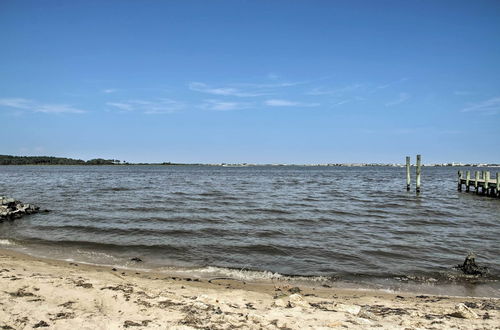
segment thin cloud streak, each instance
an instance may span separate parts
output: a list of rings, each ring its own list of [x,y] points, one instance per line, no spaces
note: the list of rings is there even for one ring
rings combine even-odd
[[[348,99],[346,100],[344,100],[337,102],[331,106],[334,107],[341,106],[341,105],[352,102],[352,100]]]
[[[211,100],[205,100],[203,104],[200,107],[205,110],[216,111],[229,111],[246,109],[252,106],[252,104],[250,103],[238,102],[232,102],[217,100],[209,99]]]
[[[294,82],[276,82],[274,81],[270,83],[235,83],[220,87],[214,87],[202,82],[191,82],[188,86],[190,90],[203,93],[219,96],[251,97],[268,96],[275,94],[280,89],[311,83],[306,81]]]
[[[353,85],[348,85],[344,87],[332,89],[320,88],[322,87],[312,89],[305,94],[309,95],[334,95],[338,96],[346,94],[344,93],[352,92],[361,88],[365,85],[361,84],[351,84]]]
[[[385,84],[379,85],[370,92],[374,92],[381,89],[385,89],[391,86],[402,83],[410,79],[406,77],[399,79],[395,81],[390,82]]]
[[[281,99],[271,99],[264,101],[265,106],[277,107],[316,107],[321,105],[318,103],[309,103],[299,102]]]
[[[218,88],[211,87],[206,84],[199,82],[193,82],[189,84],[189,88],[194,91],[220,96],[225,96],[248,97],[254,97],[266,95],[265,93],[257,92],[248,92],[232,87],[216,87]]]
[[[235,84],[235,86],[247,87],[259,89],[273,89],[291,87],[301,85],[308,84],[311,82],[305,81],[303,82],[288,82],[268,83],[243,83]]]
[[[495,97],[479,102],[470,104],[466,107],[461,110],[461,112],[484,112],[492,114],[496,114],[500,112],[500,97]]]
[[[398,105],[403,103],[410,99],[410,94],[406,93],[400,93],[398,98],[394,100],[390,101],[385,104],[385,106],[389,107]]]
[[[169,114],[177,112],[182,110],[186,107],[184,103],[169,99],[157,99],[152,101],[148,100],[132,100],[117,102],[107,102],[106,105],[114,108],[119,110],[123,112],[138,112],[146,114]]]
[[[55,114],[58,113],[70,113],[79,114],[87,112],[87,111],[73,107],[74,106],[63,104],[47,104],[34,101],[29,99],[19,98],[4,98],[0,100],[0,106],[2,106],[13,109],[27,111],[37,113]]]

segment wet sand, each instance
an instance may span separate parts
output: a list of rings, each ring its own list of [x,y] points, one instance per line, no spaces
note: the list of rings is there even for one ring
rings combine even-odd
[[[296,287],[285,281],[249,283],[230,279],[205,279],[172,277],[162,273],[128,270],[35,258],[7,250],[0,250],[0,329],[26,329],[39,328],[62,329],[139,329],[143,328],[194,329],[327,329],[334,328],[361,329],[372,328],[395,329],[500,329],[500,300],[495,298],[450,297],[402,293],[317,287]]]

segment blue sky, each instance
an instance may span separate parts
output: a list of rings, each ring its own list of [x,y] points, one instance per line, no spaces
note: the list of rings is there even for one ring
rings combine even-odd
[[[183,162],[318,163],[341,162],[403,162],[406,155],[422,154],[424,162],[500,162],[500,1],[100,1],[4,1],[0,6],[0,154],[65,156],[86,159],[97,157],[120,159],[135,162]]]

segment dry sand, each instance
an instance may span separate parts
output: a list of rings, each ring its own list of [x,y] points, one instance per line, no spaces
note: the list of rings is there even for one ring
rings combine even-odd
[[[201,329],[363,329],[371,328],[392,329],[500,329],[499,313],[500,305],[499,299],[464,298],[422,295],[405,293],[395,294],[377,291],[352,290],[317,287],[291,287],[289,283],[245,283],[234,280],[203,280],[191,278],[173,278],[162,274],[116,269],[34,258],[10,251],[0,250],[0,329],[28,329],[45,327],[52,329],[120,329],[124,328]]]

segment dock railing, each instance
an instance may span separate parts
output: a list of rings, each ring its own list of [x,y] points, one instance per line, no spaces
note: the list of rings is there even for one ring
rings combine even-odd
[[[462,191],[463,186],[465,186],[465,189],[468,193],[470,191],[470,187],[474,187],[475,193],[493,197],[500,197],[500,174],[498,171],[496,174],[496,179],[491,178],[489,171],[475,171],[474,175],[474,179],[471,180],[471,171],[466,171],[464,178],[463,171],[458,171],[458,186],[457,184],[458,191]]]

